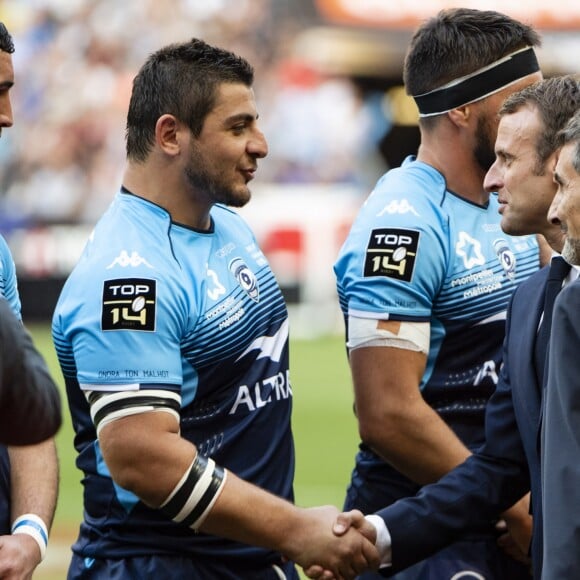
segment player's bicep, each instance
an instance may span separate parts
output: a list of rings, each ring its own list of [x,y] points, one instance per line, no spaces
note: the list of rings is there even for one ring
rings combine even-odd
[[[179,422],[171,413],[161,412],[142,412],[121,417],[101,427],[99,437],[99,447],[110,475],[116,483],[125,489],[134,493],[149,505],[159,506],[169,495],[191,464],[196,452],[194,446],[179,435]]]
[[[421,351],[389,346],[364,346],[352,350],[349,355],[354,387],[357,413],[359,420],[370,423],[381,420],[397,411],[401,406],[414,404],[422,398],[419,388],[420,381],[426,367],[427,355]]]

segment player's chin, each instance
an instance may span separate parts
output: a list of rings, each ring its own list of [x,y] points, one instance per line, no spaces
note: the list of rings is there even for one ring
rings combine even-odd
[[[251,197],[251,192],[247,185],[239,187],[229,193],[226,204],[231,207],[243,207],[250,201]]]

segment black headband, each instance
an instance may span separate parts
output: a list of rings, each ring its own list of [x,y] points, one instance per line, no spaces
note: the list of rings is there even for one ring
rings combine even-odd
[[[470,74],[450,82],[439,88],[424,94],[413,96],[419,110],[420,117],[424,117],[442,114],[459,107],[484,98],[501,90],[510,84],[524,77],[540,70],[536,56],[532,47],[526,47],[494,62]]]

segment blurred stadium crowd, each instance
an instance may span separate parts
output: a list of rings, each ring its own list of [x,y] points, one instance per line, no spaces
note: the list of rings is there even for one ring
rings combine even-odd
[[[124,160],[124,123],[133,75],[146,56],[164,44],[196,36],[234,51],[249,59],[256,68],[256,93],[262,126],[270,145],[270,156],[259,166],[258,181],[262,183],[347,183],[359,185],[364,194],[384,168],[375,146],[390,126],[382,95],[363,95],[348,77],[328,77],[292,56],[292,40],[302,24],[288,17],[280,18],[279,0],[0,0],[0,18],[13,34],[16,47],[14,59],[16,82],[13,93],[15,128],[4,132],[0,141],[0,230],[7,232],[16,227],[56,223],[92,223],[97,219],[118,188]]]

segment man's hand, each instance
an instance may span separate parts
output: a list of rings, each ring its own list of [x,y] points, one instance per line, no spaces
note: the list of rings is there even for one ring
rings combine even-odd
[[[366,538],[366,544],[363,541],[363,545],[369,544],[372,545],[373,552],[372,559],[372,566],[368,566],[355,572],[355,576],[362,571],[370,569],[377,570],[379,563],[379,556],[374,545],[376,538],[376,530],[374,526],[364,518],[364,516],[359,510],[351,510],[353,511],[337,514],[332,526],[332,533],[337,537],[343,538],[352,537],[352,534],[359,534],[358,542]],[[303,563],[304,573],[310,578],[320,580],[338,580],[342,578],[348,578],[352,577],[341,572],[338,576],[331,567],[324,565],[321,560],[317,560],[317,564],[312,566],[306,567]],[[369,563],[367,555],[365,562]]]
[[[528,555],[532,532],[532,518],[529,513],[529,493],[501,515],[504,518],[495,526],[501,534],[498,539],[498,545],[509,555],[520,562],[529,563],[529,559]]]
[[[29,535],[25,534],[16,534],[0,536],[0,578],[3,580],[31,580],[33,572],[41,560],[41,556],[39,547],[35,540]]]
[[[364,571],[377,570],[379,565],[379,556],[373,541],[369,541],[357,527],[363,528],[368,535],[370,529],[358,520],[364,519],[360,513],[360,518],[353,517],[354,523],[346,522],[340,535],[333,534],[333,527],[336,523],[339,513],[335,507],[331,506],[324,507],[310,508],[303,510],[307,525],[297,532],[290,542],[290,548],[285,555],[302,567],[307,575],[312,578],[328,580],[346,580],[354,578]]]
[[[350,510],[352,511],[340,513],[337,517],[334,525],[333,526],[333,533],[338,536],[342,535],[351,527],[356,529],[374,545],[376,541],[376,529],[364,516],[359,510]]]
[[[531,565],[531,560],[527,553],[522,551],[512,535],[511,534],[504,520],[501,520],[496,523],[496,530],[500,534],[497,539],[497,544],[506,555],[523,564],[529,566]]]

